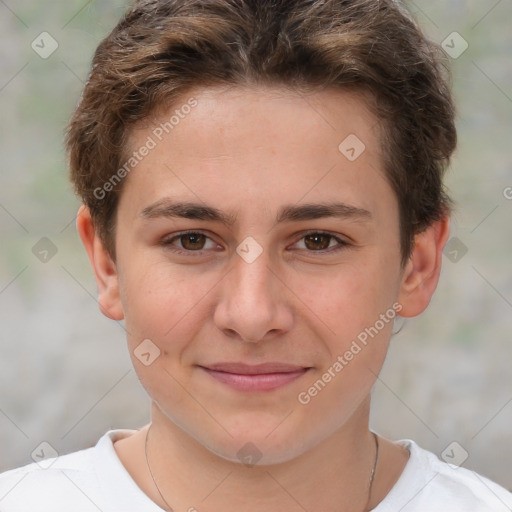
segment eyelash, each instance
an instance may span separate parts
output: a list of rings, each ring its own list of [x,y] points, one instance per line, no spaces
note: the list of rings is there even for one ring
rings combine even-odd
[[[170,238],[164,238],[161,243],[161,245],[178,254],[194,255],[201,256],[206,249],[194,250],[189,250],[180,248],[172,247],[172,242],[173,242],[188,234],[198,234],[205,235],[207,239],[214,241],[203,232],[195,230],[187,230],[174,235]],[[329,232],[315,230],[311,230],[302,234],[302,236],[298,241],[302,241],[305,237],[313,234],[327,236],[339,243],[333,248],[324,249],[315,251],[316,250],[300,249],[313,254],[324,254],[337,252],[349,246],[348,242]],[[329,243],[330,246],[331,241]]]

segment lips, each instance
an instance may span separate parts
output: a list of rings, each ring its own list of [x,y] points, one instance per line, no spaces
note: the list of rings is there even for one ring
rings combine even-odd
[[[225,363],[210,364],[207,366],[200,366],[201,369],[218,381],[231,387],[239,391],[269,391],[280,387],[291,382],[305,374],[311,368],[301,366],[275,362],[259,364],[260,365],[248,365],[244,363],[227,362]]]
[[[287,373],[300,371],[306,368],[302,366],[276,362],[272,362],[255,365],[249,365],[244,363],[230,362],[225,363],[209,364],[205,366],[206,368],[217,371],[221,371],[229,373],[245,375],[255,375],[275,373]]]

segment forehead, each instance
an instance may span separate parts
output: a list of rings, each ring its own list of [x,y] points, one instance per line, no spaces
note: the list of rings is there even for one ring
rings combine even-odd
[[[153,147],[130,174],[127,179],[146,201],[156,201],[164,195],[182,195],[191,200],[212,200],[222,207],[237,199],[236,207],[258,203],[266,209],[286,198],[287,202],[312,201],[319,197],[338,200],[357,195],[361,206],[369,209],[371,201],[368,191],[372,186],[377,194],[386,186],[381,154],[380,124],[369,108],[367,97],[360,93],[330,89],[306,94],[279,87],[236,87],[197,88],[184,95],[169,108],[160,108],[147,119],[131,130],[126,157],[144,146],[151,139]]]
[[[306,93],[283,86],[240,86],[236,85],[193,89],[174,100],[172,106],[161,105],[148,117],[131,130],[129,139],[132,147],[135,138],[151,129],[156,130],[163,125],[169,143],[174,138],[176,150],[188,147],[184,140],[193,132],[199,152],[209,154],[213,134],[218,153],[234,142],[238,147],[241,143],[246,150],[261,142],[278,144],[286,139],[287,147],[297,145],[304,149],[325,146],[343,139],[345,135],[355,134],[369,143],[371,151],[378,148],[372,143],[379,134],[380,124],[369,107],[372,97],[366,92],[331,88]],[[306,140],[300,138],[306,131],[308,136]],[[187,131],[185,135],[183,125]]]

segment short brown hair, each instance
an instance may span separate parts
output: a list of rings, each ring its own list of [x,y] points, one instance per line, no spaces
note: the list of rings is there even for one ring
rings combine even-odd
[[[353,89],[371,94],[373,111],[382,122],[382,149],[386,176],[399,201],[402,263],[409,257],[415,235],[450,212],[451,202],[444,189],[442,178],[456,144],[454,109],[449,87],[446,60],[440,47],[425,37],[419,27],[396,0],[139,0],[134,3],[112,31],[98,46],[81,100],[70,121],[66,138],[72,179],[77,193],[89,208],[96,227],[108,251],[115,258],[115,224],[117,204],[124,180],[120,180],[99,198],[97,193],[122,165],[130,128],[163,106],[170,106],[194,87],[222,85],[283,85],[298,92],[325,88]]]

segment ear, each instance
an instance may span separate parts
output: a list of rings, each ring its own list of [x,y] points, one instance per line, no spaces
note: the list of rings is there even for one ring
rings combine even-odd
[[[98,290],[98,302],[101,312],[106,316],[115,320],[120,320],[124,318],[124,315],[120,298],[117,268],[115,263],[105,248],[100,238],[96,232],[89,209],[83,204],[79,210],[77,216],[77,230],[87,252],[91,265],[93,269]]]
[[[442,250],[448,238],[450,229],[450,218],[447,216],[439,221],[433,223],[422,232],[415,236],[413,250],[403,272],[398,302],[403,306],[399,314],[403,317],[413,317],[419,315],[426,309],[437,286],[442,264]]]

